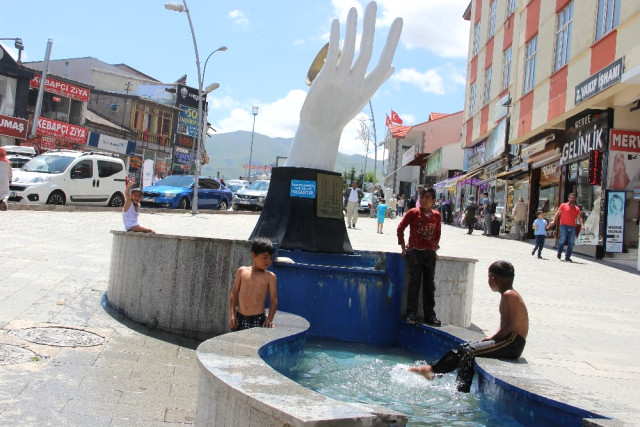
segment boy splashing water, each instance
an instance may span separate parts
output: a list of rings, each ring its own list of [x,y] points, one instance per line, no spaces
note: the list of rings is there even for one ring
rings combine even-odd
[[[457,349],[453,349],[448,352],[439,360],[431,365],[411,366],[408,370],[421,374],[431,381],[436,375],[451,372],[458,367],[457,382],[457,389],[461,392],[469,392],[475,371],[474,362],[475,357],[483,357],[503,359],[518,359],[522,353],[525,345],[529,327],[529,322],[527,309],[521,296],[512,286],[515,273],[512,264],[507,261],[496,261],[489,266],[488,273],[488,282],[492,291],[501,293],[501,298],[499,307],[500,317],[500,326],[494,334],[479,341],[463,343]]]
[[[277,308],[277,298],[276,275],[266,269],[271,265],[274,248],[272,242],[263,238],[253,239],[251,250],[252,266],[245,266],[238,268],[231,292],[229,310],[230,326],[233,331],[237,331],[257,327],[274,327],[273,321]],[[265,303],[268,294],[270,300],[268,317],[265,316]]]

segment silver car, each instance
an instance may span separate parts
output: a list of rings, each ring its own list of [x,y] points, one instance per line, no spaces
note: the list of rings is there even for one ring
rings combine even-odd
[[[248,186],[237,191],[233,198],[232,205],[233,210],[248,209],[253,209],[262,210],[268,192],[270,181],[266,180],[256,180]]]

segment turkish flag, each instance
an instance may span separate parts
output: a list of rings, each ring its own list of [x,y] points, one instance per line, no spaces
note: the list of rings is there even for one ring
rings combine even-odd
[[[403,124],[403,122],[402,120],[396,112],[392,110],[391,113],[391,122],[394,123],[401,125]]]
[[[390,119],[389,115],[386,115],[386,120],[385,125],[388,127],[390,127],[391,123],[391,119]]]

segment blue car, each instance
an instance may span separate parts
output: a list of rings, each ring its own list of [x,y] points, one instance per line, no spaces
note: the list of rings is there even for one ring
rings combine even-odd
[[[192,175],[171,175],[157,182],[153,186],[148,186],[143,189],[143,197],[141,201],[142,206],[149,207],[157,207],[179,209],[191,209],[194,192],[195,177]],[[230,205],[232,198],[232,192],[215,178],[207,177],[199,177],[198,204],[198,209],[210,209],[227,210]]]

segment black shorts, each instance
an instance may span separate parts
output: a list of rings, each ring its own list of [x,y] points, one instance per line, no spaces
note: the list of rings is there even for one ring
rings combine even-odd
[[[266,320],[266,316],[264,313],[256,315],[246,316],[236,311],[236,320],[238,325],[235,331],[239,331],[241,330],[248,329],[256,327],[262,327]]]

